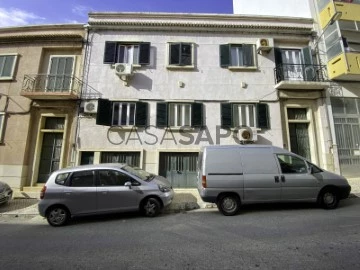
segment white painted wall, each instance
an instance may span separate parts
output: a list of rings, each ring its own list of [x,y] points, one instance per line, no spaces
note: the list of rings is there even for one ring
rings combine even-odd
[[[305,0],[250,0],[233,0],[233,10],[234,14],[253,15],[281,16],[292,17],[298,17],[311,18],[312,16],[310,10],[309,1]]]

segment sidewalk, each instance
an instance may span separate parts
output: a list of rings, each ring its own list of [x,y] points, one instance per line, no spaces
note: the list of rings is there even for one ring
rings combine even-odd
[[[165,213],[176,213],[190,210],[216,207],[214,204],[204,203],[201,199],[197,190],[198,189],[175,189],[175,194],[174,199],[170,206],[165,210]],[[5,205],[0,205],[0,218],[8,216],[13,217],[20,217],[18,216],[30,217],[37,216],[38,214],[37,204],[39,200],[35,198],[23,197],[22,198],[20,193],[19,195],[15,195],[15,198]],[[350,198],[355,196],[360,197],[360,178],[354,178],[350,179],[347,179],[352,188]]]

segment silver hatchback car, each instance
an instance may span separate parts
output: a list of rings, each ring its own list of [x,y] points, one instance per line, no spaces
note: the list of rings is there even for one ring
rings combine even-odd
[[[150,174],[138,168],[132,167],[126,164],[112,163],[107,164],[87,165],[58,170],[52,173],[42,189],[40,196],[41,199],[38,205],[40,215],[47,218],[48,223],[53,226],[60,226],[65,225],[70,218],[76,216],[119,212],[136,211],[140,211],[146,216],[153,217],[159,214],[163,208],[169,205],[172,201],[174,196],[174,192],[169,182],[163,177]]]

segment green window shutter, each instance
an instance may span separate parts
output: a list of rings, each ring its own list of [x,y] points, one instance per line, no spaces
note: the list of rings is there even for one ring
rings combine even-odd
[[[307,46],[309,47],[305,47],[301,49],[301,52],[303,64],[308,65],[313,65],[313,61],[311,47]]]
[[[268,129],[270,128],[269,113],[268,104],[260,103],[258,103],[257,106],[257,127],[259,128]]]
[[[149,65],[150,63],[150,43],[148,42],[143,42],[145,43],[140,43],[139,64],[142,65]]]
[[[147,126],[148,114],[148,103],[142,102],[136,102],[136,109],[135,122],[135,126],[140,127],[145,127]]]
[[[224,128],[229,128],[233,127],[232,114],[232,104],[230,103],[222,103],[221,106],[221,127]]]
[[[170,44],[170,55],[169,64],[172,65],[179,65],[180,63],[180,57],[181,59],[180,53],[181,55],[180,48],[181,47],[180,43],[172,43],[174,44]]]
[[[315,70],[313,65],[313,61],[311,47],[305,47],[301,49],[301,51],[302,61],[304,66],[302,66],[303,68],[304,77],[305,81],[311,81],[316,80],[316,75]]]
[[[98,108],[96,118],[96,124],[98,125],[111,126],[112,116],[112,102],[106,99],[98,99]]]
[[[157,103],[157,109],[156,122],[156,126],[159,127],[167,127],[168,125],[168,104],[166,103],[161,102]]]
[[[116,42],[114,42],[106,41],[105,44],[104,57],[104,61],[103,59],[104,64],[111,64],[115,63],[116,51]]]
[[[191,106],[191,126],[194,127],[202,127],[203,125],[203,104],[201,103],[192,103]]]
[[[220,66],[223,67],[227,67],[231,65],[230,58],[230,45],[228,44],[223,44],[221,45],[220,46]]]
[[[281,49],[279,48],[274,48],[275,57],[275,61],[276,65],[279,65],[283,63],[282,58]]]

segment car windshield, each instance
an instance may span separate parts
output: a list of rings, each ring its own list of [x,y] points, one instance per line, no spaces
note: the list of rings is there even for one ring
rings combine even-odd
[[[154,175],[150,173],[145,171],[138,167],[132,167],[128,165],[125,165],[122,169],[131,174],[139,178],[144,181],[151,181],[154,177]]]

